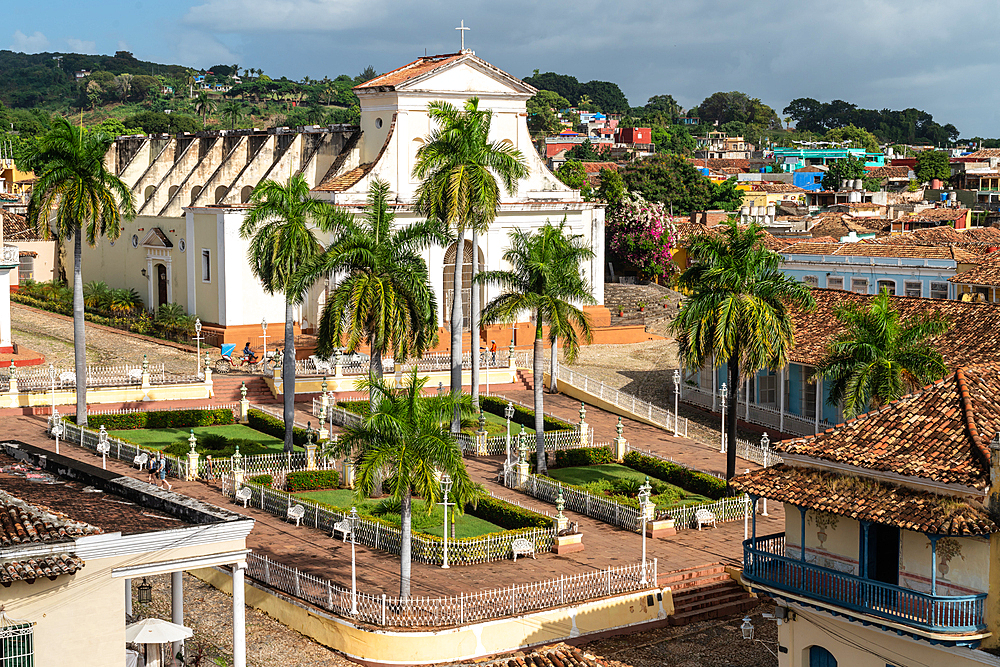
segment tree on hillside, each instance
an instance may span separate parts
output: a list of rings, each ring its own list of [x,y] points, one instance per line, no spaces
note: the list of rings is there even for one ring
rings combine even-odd
[[[717,367],[726,364],[728,375],[727,438],[728,442],[726,480],[736,475],[736,435],[738,396],[745,379],[765,368],[776,370],[786,366],[794,341],[790,311],[792,307],[812,309],[815,302],[807,286],[780,271],[781,256],[763,246],[764,229],[754,224],[742,228],[733,220],[722,228],[722,233],[694,236],[689,245],[689,254],[693,262],[678,279],[679,288],[690,290],[671,326],[677,338],[680,356],[685,367],[694,370],[711,363]]]
[[[816,367],[812,381],[831,380],[828,405],[843,405],[844,417],[850,419],[870,409],[876,409],[921,387],[943,378],[947,371],[942,355],[932,340],[946,331],[950,325],[940,313],[928,313],[902,321],[886,290],[882,291],[866,305],[844,304],[834,310],[842,330],[830,344],[826,354]]]
[[[86,379],[87,375],[82,266],[82,242],[84,238],[93,247],[101,236],[113,241],[120,236],[122,222],[134,219],[136,213],[133,194],[127,185],[105,166],[104,157],[115,140],[110,136],[73,127],[67,119],[58,117],[53,120],[53,128],[33,145],[33,156],[29,161],[38,166],[28,210],[28,221],[44,239],[53,234],[62,242],[74,236],[73,295],[73,322],[77,404],[76,408],[77,424],[87,425]]]
[[[842,181],[846,179],[851,180],[861,179],[866,189],[873,191],[878,190],[880,185],[877,179],[871,179],[866,176],[865,164],[863,159],[849,157],[844,159],[837,160],[830,164],[822,179],[822,187],[826,190],[840,190]]]
[[[628,164],[625,168],[623,175],[627,191],[640,193],[648,201],[660,202],[675,213],[685,213],[711,208],[714,190],[712,182],[701,174],[687,159],[673,154],[659,154]]]
[[[856,148],[863,149],[867,152],[872,153],[880,152],[880,145],[877,137],[866,130],[855,126],[852,124],[845,127],[835,128],[828,131],[824,137],[824,141],[837,142],[850,141],[850,148]]]
[[[550,72],[539,74],[538,70],[534,70],[534,75],[523,78],[524,82],[540,90],[545,90],[554,92],[566,99],[573,105],[579,100],[580,92],[580,83],[575,77],[568,75],[563,75]]]
[[[526,102],[526,110],[528,115],[527,122],[529,130],[533,136],[544,136],[556,133],[562,128],[555,113],[559,110],[571,106],[567,100],[553,91],[542,90]]]
[[[737,91],[730,92],[718,92],[705,99],[698,107],[699,117],[703,123],[717,121],[720,125],[733,121],[761,126],[766,129],[773,128],[780,129],[780,122],[775,111],[756,98],[751,98],[747,94]]]
[[[372,65],[368,65],[365,69],[356,76],[354,80],[354,84],[362,84],[375,78],[380,75],[377,70]]]
[[[207,122],[207,118],[215,109],[216,103],[208,94],[205,90],[199,92],[193,103],[194,108],[196,113],[202,117],[202,121],[203,123]]]
[[[630,107],[627,99],[617,84],[611,82],[594,80],[581,85],[579,91],[581,98],[585,95],[589,98],[591,104],[599,110],[605,113],[629,113]]]
[[[918,182],[928,182],[932,179],[948,180],[951,176],[951,169],[948,153],[942,151],[928,150],[917,154],[914,170]]]
[[[646,114],[663,114],[670,123],[675,123],[680,119],[681,107],[674,99],[671,95],[657,95],[649,98],[643,109]]]

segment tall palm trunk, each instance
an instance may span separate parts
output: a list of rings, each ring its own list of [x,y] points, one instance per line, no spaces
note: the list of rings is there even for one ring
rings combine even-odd
[[[400,563],[400,598],[404,600],[410,598],[411,564],[411,553],[412,531],[411,523],[412,515],[412,506],[410,490],[408,488],[404,493],[400,503],[401,515],[401,540]]]
[[[76,388],[76,414],[77,424],[83,426],[87,424],[86,373],[86,344],[82,271],[82,238],[83,232],[82,226],[77,228],[74,241],[73,301],[74,358],[75,364]]]
[[[543,362],[544,348],[542,335],[541,316],[536,312],[535,318],[536,330],[533,351],[533,384],[535,419],[536,452],[537,456],[537,474],[543,474],[547,473],[546,457],[544,447],[544,423],[543,400]]]
[[[453,285],[453,301],[450,318],[451,334],[451,368],[450,391],[455,394],[460,394],[462,390],[462,346],[463,324],[462,296],[465,234],[463,228],[459,232],[456,244],[456,252]],[[452,421],[451,431],[457,434],[461,429],[461,417],[459,408],[456,406]]]
[[[726,464],[727,468],[726,479],[728,480],[736,475],[736,441],[738,406],[740,380],[739,361],[739,346],[737,342],[727,365],[729,380],[727,391],[726,437],[727,445]]]
[[[558,352],[558,338],[553,336],[551,340],[550,361],[550,386],[549,388],[551,393],[558,393],[557,374]]]
[[[294,403],[295,393],[295,356],[294,333],[294,307],[291,299],[286,297],[286,307],[284,337],[284,348],[282,360],[283,418],[285,425],[284,452],[293,452]]]
[[[370,345],[370,357],[369,378],[372,383],[383,379],[384,371],[382,360],[382,350]],[[377,396],[374,390],[370,390],[369,403],[371,412],[374,413],[376,409]]]
[[[471,383],[472,397],[475,411],[479,412],[479,392],[480,374],[479,361],[480,357],[479,352],[480,347],[479,324],[480,307],[479,290],[474,281],[479,269],[478,264],[478,231],[473,228],[472,237],[472,275],[473,281],[470,296],[471,325],[470,330],[470,359],[472,363],[471,376]]]

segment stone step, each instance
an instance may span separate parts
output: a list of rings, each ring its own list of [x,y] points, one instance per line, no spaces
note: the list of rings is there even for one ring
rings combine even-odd
[[[668,623],[673,626],[681,626],[700,621],[739,615],[755,607],[760,601],[749,597],[746,599],[727,603],[715,606],[675,614],[668,617]]]
[[[682,570],[664,573],[658,576],[658,583],[662,586],[669,586],[675,590],[681,585],[686,586],[695,585],[728,578],[723,565],[717,563],[698,566]]]
[[[727,604],[749,598],[747,592],[739,586],[734,584],[724,588],[702,593],[696,593],[685,595],[678,595],[674,597],[675,614]],[[700,589],[692,589],[697,591]]]

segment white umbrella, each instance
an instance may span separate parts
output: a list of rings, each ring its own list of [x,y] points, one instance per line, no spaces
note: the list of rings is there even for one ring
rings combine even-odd
[[[136,623],[126,626],[126,641],[131,643],[150,644],[161,644],[179,641],[193,636],[193,629],[156,618],[148,618]]]

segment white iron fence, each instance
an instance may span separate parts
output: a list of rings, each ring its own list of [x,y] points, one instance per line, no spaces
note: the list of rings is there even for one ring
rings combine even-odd
[[[513,466],[505,475],[504,483],[507,488],[516,490],[548,503],[555,504],[561,492],[567,509],[630,531],[639,532],[640,512],[638,508],[619,503],[609,498],[600,496],[578,489],[562,486],[559,482],[536,475],[529,475],[521,480],[516,470]]]
[[[54,380],[49,368],[41,366],[24,368],[16,368],[14,372],[19,391],[51,391],[54,385],[56,390],[71,389],[77,385],[75,368],[54,368]],[[86,372],[86,387],[106,387],[140,385],[143,373],[141,364],[131,364],[110,366],[88,366]],[[190,381],[190,378],[165,374],[164,364],[149,364],[148,368],[151,384],[163,384]],[[9,392],[10,367],[0,374],[0,390]]]
[[[747,495],[725,498],[712,503],[702,504],[667,510],[657,514],[661,517],[674,518],[676,530],[695,527],[694,517],[699,510],[706,510],[712,513],[718,522],[734,521],[741,520],[745,521],[752,509],[752,503]]]
[[[578,429],[545,432],[543,436],[543,443],[544,451],[549,452],[561,451],[570,449],[608,446],[607,443],[594,444],[594,433],[592,429],[588,430],[586,438],[582,438]],[[487,437],[485,455],[490,456],[506,455],[508,446],[506,433],[505,435]],[[465,433],[458,433],[457,438],[464,454],[473,454],[477,453],[475,436]],[[516,434],[510,434],[510,451],[513,459],[518,456],[518,444]],[[533,452],[537,451],[536,439],[534,434],[527,434],[528,449]]]
[[[738,419],[782,432],[798,435],[812,435],[835,425],[822,418],[817,420],[815,416],[806,416],[794,414],[777,406],[763,405],[751,402],[748,407],[746,400],[746,391],[742,391],[738,399],[737,415]],[[682,391],[682,401],[712,411],[719,411],[718,394],[713,397],[713,392],[690,384],[684,384]]]
[[[89,429],[80,427],[67,420],[63,420],[63,442],[81,446],[94,452],[98,452],[99,433]],[[109,436],[107,441],[109,445],[109,450],[106,455],[107,457],[127,462],[131,464],[139,454],[146,453],[152,456],[156,451],[144,449],[134,444]],[[187,472],[187,460],[167,455],[163,456],[168,461],[167,474],[174,477],[184,477]],[[50,437],[53,420],[51,415],[48,420]]]
[[[438,372],[451,370],[451,355],[447,353],[429,353],[421,357],[399,362],[389,357],[382,357],[383,373],[392,375],[397,372],[408,373],[414,368],[421,372]],[[303,360],[295,360],[296,376],[334,375],[336,371],[336,357],[329,357],[325,359],[311,357]],[[508,349],[499,350],[494,354],[483,348],[475,358],[480,368],[507,368],[510,362],[511,355]],[[343,375],[366,375],[370,369],[370,360],[361,358],[349,362],[341,360],[341,371]],[[514,351],[513,357],[516,367],[530,367],[530,353]],[[462,367],[465,371],[473,368],[473,355],[468,352],[463,354]]]
[[[754,462],[765,467],[781,464],[783,459],[762,443],[756,444],[743,439],[737,438],[736,456],[745,460]]]
[[[643,400],[614,388],[560,364],[558,368],[557,381],[563,381],[633,414],[684,437],[688,436],[688,419],[679,417],[675,412],[663,409]]]
[[[262,555],[251,552],[247,556],[247,574],[257,581],[337,614],[376,626],[405,628],[454,626],[525,614],[551,608],[655,588],[657,579],[657,559],[638,564],[598,570],[541,581],[442,598],[420,597],[401,598],[357,592],[274,561]]]
[[[547,528],[537,528],[510,530],[477,538],[449,539],[449,563],[456,565],[470,565],[507,559],[512,556],[512,541],[522,537],[533,544],[536,552],[546,552],[552,549],[555,538],[555,526]],[[251,490],[252,495],[248,504],[282,518],[286,517],[289,508],[295,505],[301,505],[305,511],[301,524],[331,533],[335,523],[344,519],[347,515],[285,492],[244,482],[243,487]],[[400,554],[401,530],[384,522],[359,517],[356,530],[358,543],[395,554]],[[418,562],[440,565],[443,561],[443,539],[421,534],[413,534],[411,545],[412,559]],[[222,478],[224,495],[234,498],[236,491],[232,477],[227,475]]]

